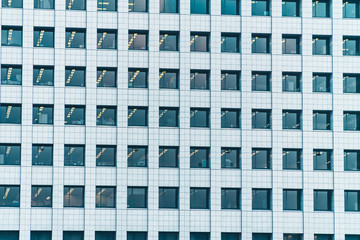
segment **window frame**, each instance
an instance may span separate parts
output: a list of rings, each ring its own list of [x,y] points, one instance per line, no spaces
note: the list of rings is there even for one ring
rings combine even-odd
[[[54,27],[42,27],[34,26],[33,47],[36,48],[54,48],[55,34],[55,32]],[[40,37],[42,31],[49,33],[52,33],[52,41],[51,45],[47,46],[40,46],[40,44],[41,42],[36,41],[37,43],[35,44],[35,33],[38,32]],[[36,40],[38,40],[37,38]]]
[[[210,52],[210,33],[208,32],[190,32],[190,52]],[[205,42],[206,40],[205,46],[205,50],[196,50],[199,49],[196,45],[196,39],[199,37],[205,37]]]
[[[324,211],[328,211],[332,212],[333,210],[333,190],[319,189],[314,189],[313,191],[315,192],[313,193],[314,199],[314,210],[315,212]],[[319,193],[320,192],[327,192],[328,195],[326,196],[328,197],[327,202],[328,208],[326,210],[318,209],[317,206],[318,205],[317,200],[318,200],[317,193]],[[319,204],[322,205],[324,204]]]
[[[138,209],[148,208],[148,187],[143,187],[139,186],[133,187],[135,186],[128,186],[127,189],[127,206],[128,210],[130,208],[140,208]],[[143,189],[144,191],[144,206],[140,207],[131,207],[129,203],[129,190],[133,190],[131,191],[133,192],[134,189]],[[130,194],[134,195],[133,194],[133,193]]]
[[[190,108],[190,128],[209,128],[210,126],[210,109],[208,108]],[[200,124],[192,125],[191,122],[191,118],[194,117],[195,117],[196,113],[200,111],[204,111],[206,115],[205,125],[201,126]],[[195,120],[192,121],[196,121],[196,118]]]
[[[3,79],[1,76],[1,83],[0,85],[22,85],[22,65],[15,65],[1,64],[1,71],[5,70],[7,71],[6,78],[7,79]],[[12,72],[15,68],[15,70],[20,70],[20,76],[21,80],[16,83],[12,83],[11,76],[11,75],[9,77],[9,72],[12,73]],[[9,82],[9,83],[6,82],[10,81]]]
[[[117,165],[117,146],[115,145],[96,145],[96,166],[99,167],[116,167]],[[113,149],[114,153],[113,159],[111,164],[106,164],[107,161],[103,161],[102,158],[102,153],[108,149]],[[97,151],[100,150],[99,152]]]
[[[48,207],[52,208],[53,196],[53,186],[51,185],[32,185],[31,188],[31,207],[35,207],[44,208]],[[38,196],[42,191],[39,190],[39,188],[47,188],[47,190],[50,190],[50,204],[46,206],[44,205],[45,206],[33,205],[33,200],[34,196],[32,195]],[[34,192],[35,189],[35,194],[33,194]],[[46,199],[47,201],[47,198]]]
[[[282,92],[302,92],[302,74],[299,72],[283,72],[282,75]],[[287,78],[289,77],[296,77],[296,81],[294,87],[294,91],[288,90],[289,88],[290,90],[289,83],[287,83]]]
[[[84,28],[66,28],[65,31],[65,48],[68,49],[86,49],[86,29]],[[79,33],[83,33],[84,35],[83,44],[84,42],[83,47],[72,47],[71,44],[69,45],[71,37],[71,36],[73,32]],[[68,32],[69,34],[70,32],[70,39],[67,40],[66,36]]]
[[[96,191],[95,196],[96,194],[95,200],[96,198],[95,204],[95,208],[116,208],[116,186],[96,186]],[[106,206],[103,206],[102,201],[103,197],[102,195],[104,191],[103,190],[105,189],[112,190],[113,192],[113,199],[112,206],[108,206],[106,203]],[[98,198],[99,195],[99,199]],[[97,201],[99,200],[99,202]]]
[[[241,35],[240,33],[236,33],[222,32],[221,35],[221,52],[224,53],[240,53],[241,51]],[[236,42],[235,50],[228,51],[222,47],[224,46],[223,44],[228,40],[225,38],[235,38]]]
[[[116,29],[108,29],[98,28],[97,31],[97,50],[117,50],[118,48],[118,30]],[[103,44],[104,37],[103,39],[104,33],[109,34],[114,34],[115,36],[115,40],[114,47],[103,47],[102,42]],[[99,39],[99,34],[103,34],[102,35]]]
[[[322,110],[313,110],[313,130],[326,131],[331,131],[332,129],[332,111]],[[317,127],[318,123],[317,116],[320,114],[326,114],[326,123],[325,128],[319,128]]]
[[[63,207],[66,208],[84,208],[85,202],[85,186],[75,185],[64,185],[63,203]],[[71,189],[81,189],[82,193],[81,203],[82,203],[81,205],[77,206],[70,206],[71,200],[71,193],[73,192],[70,193],[68,203],[70,205],[66,206],[65,205],[65,196],[67,195],[66,193],[70,192]],[[66,189],[68,189],[68,192],[65,192]]]
[[[179,32],[177,31],[165,31],[163,30],[159,32],[159,51],[162,52],[162,51],[167,52],[175,52],[179,51]],[[166,46],[162,44],[166,44],[166,43],[167,36],[173,36],[174,38],[175,36],[175,49],[162,49],[162,45],[164,47]],[[167,35],[165,38],[163,37],[166,35]]]
[[[302,110],[283,110],[282,113],[283,116],[282,119],[283,124],[282,129],[287,130],[301,130],[302,128]],[[288,124],[286,122],[288,113],[289,114],[296,114],[296,123],[295,128],[291,128],[287,127]]]
[[[86,106],[84,105],[65,105],[65,116],[64,123],[65,127],[67,125],[71,126],[72,125],[78,126],[82,126],[86,125]],[[82,123],[76,124],[71,123],[67,123],[66,118],[70,118],[68,117],[67,117],[71,111],[72,108],[75,108],[74,110],[75,112],[76,108],[80,109],[84,110],[83,111],[83,119],[79,121],[82,121]],[[68,107],[69,111],[67,115],[66,114],[66,110]],[[70,117],[72,115],[71,113]]]
[[[129,30],[128,32],[128,50],[141,51],[145,51],[149,50],[149,34],[147,30]],[[135,37],[134,36],[135,33],[137,37],[139,35],[144,35],[145,37],[145,46],[144,46],[140,48],[135,48],[130,46],[135,46],[134,41]],[[132,35],[131,39],[130,37],[131,35]],[[129,39],[130,38],[130,40]]]
[[[272,110],[270,109],[252,109],[252,129],[260,129],[264,130],[267,129],[272,129]],[[267,120],[266,126],[262,127],[257,126],[256,121],[256,117],[257,113],[266,113],[266,122]]]
[[[254,54],[271,54],[271,44],[272,46],[271,40],[272,36],[271,34],[253,33],[252,36],[251,49],[251,53]],[[260,38],[262,38],[266,40],[265,51],[261,51],[263,52],[257,50],[258,47],[256,45],[256,40]]]
[[[5,43],[4,44],[1,40],[1,46],[4,47],[22,47],[23,45],[23,27],[21,26],[12,26],[4,25],[1,27],[1,31],[7,31],[7,38],[6,36],[7,42]],[[7,41],[9,41],[9,31],[12,30],[12,32],[16,31],[21,34],[20,39],[20,43],[18,43],[11,44]],[[10,34],[13,35],[13,33]],[[2,37],[3,39],[3,36]]]
[[[14,202],[16,201],[12,201],[12,205],[0,205],[0,208],[9,207],[13,207],[20,208],[21,198],[21,196],[20,185],[2,185],[4,184],[0,185],[0,193],[2,188],[6,189],[9,188],[13,188],[13,189],[18,191],[17,196],[17,197],[19,197],[14,200],[18,200],[17,205],[15,204],[14,206]],[[4,200],[6,199],[1,198],[0,199]],[[10,189],[9,193],[11,191]]]
[[[64,165],[65,167],[70,166],[74,167],[79,166],[85,166],[85,145],[75,144],[64,144]],[[66,164],[66,155],[67,153],[65,149],[67,148],[82,148],[82,152],[83,158],[81,160],[82,164],[78,165],[70,164]],[[68,161],[71,163],[72,162],[74,162],[74,160],[69,159]],[[79,162],[78,160],[77,162]]]
[[[148,127],[148,107],[140,106],[139,107],[135,106],[128,106],[128,126],[131,127]],[[129,125],[130,121],[130,120],[133,115],[137,110],[140,110],[145,111],[145,116],[144,125]],[[132,109],[132,110],[129,114],[130,109]],[[135,109],[135,112],[134,111]],[[131,113],[131,116],[130,115]]]
[[[76,66],[65,66],[65,83],[65,87],[86,87],[86,67]],[[83,84],[81,85],[70,85],[70,83],[73,78],[76,71],[83,71],[84,75],[83,80]],[[66,73],[68,71],[70,71],[70,73],[68,76]],[[71,75],[72,73],[72,77]]]
[[[4,122],[1,114],[0,115],[0,124],[18,124],[16,125],[22,124],[22,105],[20,104],[2,103],[0,103],[0,110],[2,107],[6,107],[8,112],[10,107],[11,110],[9,116],[13,110],[14,111],[13,107],[18,109],[15,109],[19,111],[20,120],[19,118],[16,118],[16,123],[15,121],[9,122]],[[6,119],[10,119],[12,117],[10,117]]]
[[[33,113],[32,120],[32,124],[37,125],[53,125],[54,123],[54,105],[48,104],[33,104],[32,113]],[[47,121],[46,123],[42,123],[38,122],[36,124],[34,117],[35,119],[34,113],[36,113],[36,111],[38,115],[41,108],[46,108],[51,109],[51,113],[50,120],[52,121]]]
[[[313,170],[316,171],[333,171],[333,160],[334,162],[333,150],[331,149],[313,149]],[[324,168],[320,168],[321,161],[319,164],[318,161],[319,161],[318,156],[320,156],[325,153],[326,153],[326,169]]]

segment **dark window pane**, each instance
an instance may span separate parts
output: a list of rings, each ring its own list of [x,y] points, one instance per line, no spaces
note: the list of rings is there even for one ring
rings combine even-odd
[[[209,1],[207,0],[191,0],[190,2],[190,6],[191,6],[190,10],[192,14],[208,14],[209,12]]]
[[[252,169],[270,169],[271,167],[271,149],[263,149],[255,148],[253,149],[252,150]]]
[[[63,239],[66,240],[84,240],[84,232],[82,231],[64,231],[63,234]]]
[[[84,87],[85,85],[85,76],[86,72],[85,68],[77,67],[66,67],[65,70],[65,86],[75,86]]]
[[[178,237],[179,234],[176,232],[159,232],[159,240],[177,240],[179,239],[179,235]]]
[[[241,240],[241,234],[239,233],[221,233],[221,240]]]
[[[299,73],[283,73],[282,81],[283,85],[283,91],[286,92],[300,92],[301,90],[301,84],[300,82],[301,78],[301,74]]]
[[[21,146],[18,144],[0,144],[0,165],[20,165],[21,161]]]
[[[352,74],[344,74],[343,77],[343,89],[344,93],[360,93],[360,75]]]
[[[54,110],[52,105],[33,105],[33,124],[53,124],[53,112]]]
[[[0,123],[17,124],[21,124],[21,105],[13,104],[0,104]]]
[[[65,108],[65,125],[84,125],[85,123],[85,107],[83,106],[72,106],[66,105]]]
[[[360,170],[360,151],[354,150],[344,150],[344,170],[347,171],[356,171]]]
[[[301,165],[302,151],[298,149],[283,149],[283,169],[286,170],[299,170],[301,169]]]
[[[127,240],[147,240],[147,232],[127,232]]]
[[[221,192],[221,208],[224,209],[240,209],[240,189],[222,189]]]
[[[128,49],[131,50],[147,50],[148,46],[148,39],[147,32],[137,31],[129,31],[128,40]]]
[[[284,189],[283,192],[283,209],[286,210],[301,210],[302,208],[302,190],[296,190],[288,189]]]
[[[209,127],[209,110],[207,109],[197,109],[191,108],[190,111],[190,127]]]
[[[178,4],[179,6],[178,0],[160,0],[160,13],[178,13]]]
[[[359,131],[360,129],[360,112],[344,112],[344,130],[355,131]]]
[[[54,9],[54,0],[34,0],[34,6],[35,10],[36,8],[41,9]]]
[[[190,150],[190,168],[209,168],[210,163],[210,149],[208,148],[201,148],[191,147]]]
[[[159,47],[160,51],[178,51],[178,33],[174,32],[160,32],[159,41]]]
[[[205,33],[197,33],[191,32],[190,41],[190,51],[207,52],[209,51],[209,34]]]
[[[116,11],[117,9],[117,0],[97,0],[97,10],[100,11]]]
[[[272,234],[270,233],[253,233],[252,236],[252,240],[272,240]]]
[[[44,145],[34,144],[32,147],[32,165],[39,165],[52,166],[53,162],[53,146],[51,145]]]
[[[332,191],[330,190],[314,190],[314,211],[332,211]]]
[[[54,67],[44,66],[34,66],[33,71],[33,85],[36,86],[53,86],[54,84]]]
[[[267,0],[256,0],[251,2],[252,4],[252,15],[255,16],[270,16],[270,2]]]
[[[0,239],[7,240],[19,240],[19,231],[0,231]]]
[[[97,48],[100,49],[116,49],[117,47],[117,31],[115,30],[110,30],[98,29],[97,34]]]
[[[190,188],[190,209],[209,209],[209,196],[210,190],[207,188]]]
[[[301,234],[284,234],[284,238],[282,239],[287,240],[301,240],[303,239],[303,235]]]
[[[240,13],[240,0],[221,0],[221,14],[228,15],[239,15]]]
[[[131,88],[147,88],[148,82],[148,74],[147,69],[129,69],[128,72],[128,87]]]
[[[360,211],[360,191],[345,191],[345,211]]]
[[[160,69],[159,78],[159,88],[168,89],[177,89],[178,87],[178,70]]]
[[[300,0],[283,0],[282,3],[282,16],[295,17],[301,16],[300,15]]]
[[[333,158],[331,150],[315,150],[314,148],[313,154],[314,170],[331,170],[332,168],[332,158]]]
[[[2,8],[22,8],[23,6],[23,0],[2,0]]]
[[[240,163],[241,153],[240,148],[222,148],[221,151],[221,167],[224,168],[240,168]]]
[[[330,1],[328,0],[313,0],[313,5],[312,9],[313,13],[313,17],[330,17]]]
[[[66,9],[69,10],[86,10],[86,0],[66,0]]]
[[[159,167],[178,167],[178,151],[179,151],[177,147],[159,147]]]
[[[1,85],[21,85],[22,83],[22,68],[21,66],[13,65],[2,65],[1,68]]]
[[[147,0],[129,0],[128,3],[128,11],[131,12],[146,12],[147,10]]]
[[[68,29],[67,27],[66,32],[66,36],[65,43],[66,48],[85,48],[86,46],[85,44],[86,40],[86,36],[85,29]]]
[[[271,87],[270,88],[270,83],[271,73],[265,72],[252,72],[252,91],[270,91]]]
[[[31,205],[33,207],[51,207],[52,205],[52,187],[50,186],[32,186]]]
[[[178,127],[178,109],[176,108],[159,108],[159,126],[162,127]]]
[[[240,90],[240,72],[232,72],[222,71],[221,74],[221,89],[224,90]]]
[[[147,188],[145,187],[128,187],[127,192],[127,207],[130,208],[147,208]]]
[[[116,240],[116,232],[110,231],[96,231],[95,234],[95,240]]]
[[[313,130],[331,130],[331,112],[327,111],[313,111]]]
[[[116,189],[115,187],[96,187],[96,208],[113,208],[115,207],[115,203]]]
[[[252,110],[252,128],[254,129],[258,128],[263,129],[271,129],[271,110]]]
[[[331,234],[314,234],[314,239],[317,240],[333,240],[333,235]]]
[[[253,189],[252,192],[252,209],[255,210],[271,210],[271,190],[269,189]]]
[[[128,110],[128,126],[147,126],[147,108],[131,107],[129,107]]]
[[[160,187],[159,190],[159,208],[178,208],[178,188],[162,187]]]
[[[85,158],[85,147],[82,145],[65,145],[64,150],[64,165],[67,166],[84,166]]]
[[[190,240],[210,240],[210,233],[200,232],[195,232],[197,233],[191,232],[190,235]]]
[[[293,110],[283,110],[283,129],[301,129],[301,111]]]
[[[116,146],[101,145],[97,145],[96,148],[96,165],[99,166],[116,166]]]
[[[22,45],[22,27],[2,26],[1,37],[1,45],[4,46],[16,46],[21,47]]]
[[[84,187],[74,186],[64,186],[64,207],[83,207],[84,205]]]
[[[127,154],[128,162],[128,167],[147,167],[147,160],[148,156],[147,147],[133,146],[128,146],[128,156]]]
[[[116,69],[114,68],[97,68],[97,87],[116,87],[117,79]]]
[[[240,128],[240,110],[236,109],[222,109],[221,114],[221,127],[224,128]]]
[[[235,53],[240,52],[240,35],[238,34],[222,34],[221,39],[221,52],[231,52]]]
[[[50,231],[31,231],[31,236],[30,240],[51,240],[52,238],[52,232]]]
[[[113,106],[97,106],[97,114],[96,123],[97,125],[110,126],[116,126],[116,121],[117,121],[116,117],[117,113],[117,108]]]
[[[190,75],[190,89],[209,89],[209,71],[191,70]]]
[[[0,186],[0,207],[20,207],[20,187],[18,186]]]
[[[34,27],[34,37],[33,46],[36,47],[54,47],[54,29],[52,28]],[[35,0],[38,1],[42,1],[40,0]]]

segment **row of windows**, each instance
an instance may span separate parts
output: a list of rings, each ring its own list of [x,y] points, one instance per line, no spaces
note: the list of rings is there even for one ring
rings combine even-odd
[[[5,144],[0,144],[0,165],[21,165],[21,144],[15,144],[7,143]],[[53,145],[49,144],[32,144],[32,164],[36,165],[53,166]],[[69,145],[64,145],[64,166],[85,166],[85,145]],[[96,166],[117,166],[117,149],[115,145],[96,145]],[[148,146],[128,146],[127,155],[127,167],[148,167]],[[160,168],[165,167],[170,167],[175,168],[179,167],[179,147],[175,146],[159,146],[158,165]],[[222,147],[220,156],[221,160],[221,168],[226,169],[241,169],[241,149],[233,147]],[[190,168],[210,168],[210,147],[197,147],[191,146],[189,155],[190,163]],[[313,149],[313,170],[332,170],[334,160],[333,151],[329,149]],[[251,157],[252,159],[252,169],[271,169],[272,161],[272,152],[271,148],[253,148]],[[301,170],[303,158],[302,149],[296,149],[284,148],[282,154],[284,170]],[[360,171],[360,150],[348,150],[344,149],[344,171]]]

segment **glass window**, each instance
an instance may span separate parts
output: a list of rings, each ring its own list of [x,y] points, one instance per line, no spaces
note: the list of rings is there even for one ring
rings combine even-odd
[[[269,72],[252,72],[252,91],[270,91],[271,87],[271,73]]]
[[[129,30],[128,39],[128,49],[131,50],[147,50],[148,48],[148,35],[146,31],[141,31]]]
[[[343,77],[343,92],[346,93],[360,93],[360,75],[356,74],[344,74]]]
[[[51,240],[52,238],[52,232],[50,231],[31,231],[31,236],[30,240]]]
[[[282,0],[282,16],[293,17],[299,17],[300,15],[300,0]]]
[[[331,111],[313,111],[313,130],[331,130],[331,127],[332,115]]]
[[[330,0],[313,0],[313,8],[312,6],[313,15],[311,16],[316,17],[330,17],[330,4],[331,4]]]
[[[178,70],[170,69],[160,69],[159,76],[159,88],[162,89],[178,89],[178,78],[179,74]]]
[[[270,233],[253,233],[252,236],[252,240],[272,240],[272,234]]]
[[[360,191],[349,190],[345,190],[344,195],[345,193],[345,211],[360,211]]]
[[[360,16],[359,17],[360,4],[358,0],[344,0],[343,3],[343,18],[359,18]]]
[[[301,110],[283,110],[283,129],[301,129]]]
[[[314,170],[331,170],[332,168],[332,158],[333,158],[331,150],[318,150],[314,149],[313,152],[313,158],[314,166]]]
[[[128,167],[147,167],[148,153],[147,147],[141,146],[128,146],[128,153],[127,157],[128,161]]]
[[[256,0],[251,2],[252,4],[252,16],[270,16],[270,1],[268,0]]]
[[[116,49],[117,47],[117,30],[111,29],[112,30],[106,29],[98,29],[97,34],[97,48],[100,49]]]
[[[36,86],[53,86],[54,84],[54,67],[52,66],[34,66],[33,69],[33,85]]]
[[[117,110],[116,106],[97,106],[97,114],[96,123],[97,125],[110,126],[116,126],[116,120],[117,122],[116,116]]]
[[[221,168],[240,168],[241,151],[240,148],[222,148],[221,151]]]
[[[178,4],[179,6],[178,0],[160,0],[160,13],[178,13]]]
[[[312,44],[313,42],[313,55],[330,55],[331,53],[331,37],[329,36],[315,36],[314,34]]]
[[[141,107],[128,107],[128,126],[147,126],[147,108]]]
[[[77,106],[65,105],[65,125],[84,125],[85,123],[85,106]]]
[[[86,30],[84,29],[74,29],[66,28],[66,38],[65,43],[66,43],[65,47],[68,48],[85,48],[86,46],[85,41],[86,43]]]
[[[240,0],[221,0],[221,14],[226,15],[240,15]]]
[[[66,0],[66,9],[69,10],[86,10],[86,0]]]
[[[199,33],[191,32],[190,39],[190,51],[205,52],[209,52],[209,33],[203,33],[205,32]],[[196,0],[191,0],[194,1]]]
[[[240,72],[232,71],[222,71],[221,74],[221,90],[240,90]]]
[[[16,65],[1,65],[1,85],[21,85],[22,83],[22,66]]]
[[[332,211],[332,205],[333,191],[331,190],[314,190],[314,211]]]
[[[344,150],[344,170],[347,171],[359,171],[360,169],[360,151],[356,150]]]
[[[116,68],[97,68],[97,87],[116,87],[117,85],[117,72]]]
[[[302,210],[302,190],[294,189],[284,189],[283,192],[283,210]]]
[[[344,36],[343,39],[343,55],[346,56],[356,56],[360,55],[360,38],[358,37]]]
[[[129,0],[128,3],[128,11],[131,12],[147,12],[147,0]]]
[[[20,205],[20,186],[0,186],[0,207],[19,207]]]
[[[32,186],[31,199],[31,206],[34,207],[52,207],[52,187],[50,186]]]
[[[224,128],[240,128],[240,120],[241,111],[238,109],[222,109],[221,112],[221,127]]]
[[[112,231],[95,231],[95,240],[116,240],[116,232]]]
[[[331,234],[314,234],[314,239],[317,240],[333,240],[333,235]]]
[[[22,8],[23,6],[23,0],[2,0],[2,8]]]
[[[100,11],[117,11],[117,0],[97,0],[97,10]]]
[[[240,52],[240,34],[228,33],[222,33],[221,36],[221,52],[225,52],[236,53]]]
[[[253,109],[252,112],[252,128],[254,129],[258,128],[263,129],[271,129],[271,110]]]
[[[64,186],[64,207],[84,207],[84,187],[82,186]]]
[[[127,190],[127,207],[130,208],[147,208],[147,188],[145,187],[128,187]]]
[[[17,124],[21,124],[21,105],[15,104],[0,104],[0,123]]]
[[[2,26],[1,37],[1,45],[4,46],[16,46],[21,47],[22,45],[22,27],[4,26]]]
[[[302,153],[301,149],[283,149],[283,169],[286,170],[301,170],[301,165]]]
[[[34,0],[34,8],[37,9],[54,9],[54,0]]]
[[[221,240],[241,240],[241,233],[221,233]]]
[[[21,145],[19,144],[11,144],[5,143],[7,144],[0,144],[0,165],[20,165],[21,163]]]
[[[84,67],[74,67],[68,66],[70,67],[65,67],[65,86],[72,86],[85,87],[85,79],[86,71]]]
[[[41,144],[33,144],[32,149],[32,165],[39,165],[52,166],[53,162],[53,146],[51,145]]]
[[[271,210],[271,197],[272,193],[271,189],[252,189],[252,209],[255,210]]]
[[[360,240],[360,235],[351,235],[345,234],[345,240]]]
[[[199,109],[191,108],[190,111],[190,127],[209,127],[209,118],[210,110],[208,109]]]
[[[209,14],[210,9],[209,0],[190,0],[190,4],[191,8],[190,7],[191,14]]]
[[[313,73],[313,92],[331,92],[331,85],[332,79],[331,74],[323,73]]]
[[[127,240],[147,240],[147,232],[127,232]]]
[[[224,209],[240,209],[240,201],[241,197],[240,193],[240,189],[232,189],[225,188],[221,189],[221,208]]]
[[[190,168],[209,168],[210,160],[210,149],[205,147],[191,147],[190,150]]]
[[[282,38],[282,53],[285,54],[301,54],[301,36],[297,35],[283,35]]]
[[[210,233],[200,232],[190,232],[190,240],[210,240]]]
[[[148,86],[148,70],[146,69],[135,69],[131,68],[129,69],[128,70],[128,87],[131,88],[147,88]]]
[[[159,232],[159,240],[177,240],[179,239],[179,235],[178,237],[179,234],[176,232]]]
[[[291,73],[283,72],[282,79],[283,92],[301,92],[301,73]]]
[[[178,32],[166,32],[162,31],[160,32],[159,41],[159,47],[160,51],[178,51]]]
[[[178,208],[178,188],[166,187],[159,187],[159,208]]]
[[[252,53],[270,53],[270,43],[271,35],[256,34],[252,34]]]
[[[0,239],[9,240],[19,240],[19,231],[0,231]]]
[[[179,150],[178,147],[170,147],[160,146],[159,149],[159,167],[174,167],[174,168],[178,167]]]
[[[202,90],[209,89],[209,71],[199,70],[191,70],[190,73],[190,89],[200,89]]]
[[[284,234],[283,239],[286,240],[301,240],[303,239],[303,235],[301,234]]]
[[[54,28],[38,27],[34,27],[34,37],[33,46],[36,47],[49,47],[53,48],[54,46]],[[41,0],[36,0],[39,1]]]
[[[33,124],[53,124],[53,105],[33,105]]]
[[[271,169],[271,149],[267,149],[253,148],[252,151],[252,169]]]
[[[170,108],[160,107],[159,110],[159,126],[162,127],[178,127],[178,108]]]
[[[96,187],[96,208],[115,208],[116,190],[116,188],[114,187]]]
[[[116,166],[116,146],[104,145],[97,145],[96,148],[96,166]]]
[[[66,240],[64,239],[69,240],[67,239],[72,240],[84,240],[84,232],[82,231],[64,231],[63,234],[63,239]]]
[[[344,112],[343,116],[344,118],[344,130],[355,131],[359,131],[360,129],[360,112]]]
[[[64,148],[64,166],[84,166],[85,158],[85,149],[84,145],[65,145]]]
[[[190,188],[190,209],[209,209],[210,205],[209,203],[210,189],[208,188]]]

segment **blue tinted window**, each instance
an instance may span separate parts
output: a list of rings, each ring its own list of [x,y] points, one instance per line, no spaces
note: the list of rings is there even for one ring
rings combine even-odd
[[[252,5],[252,15],[255,16],[270,16],[270,1],[268,0],[253,0],[255,1],[251,1]]]
[[[178,0],[160,0],[160,13],[178,13]]]
[[[22,8],[23,6],[23,0],[2,0],[2,8]]]
[[[192,0],[190,1],[191,9],[191,13],[196,14],[208,14],[209,12],[209,0]]]
[[[49,47],[53,48],[54,46],[54,30],[53,28],[49,28],[35,27],[34,30],[34,37],[33,46],[36,47]]]
[[[22,27],[14,27],[4,26],[2,27],[1,36],[1,45],[4,46],[22,46]]]
[[[2,65],[1,68],[1,85],[21,85],[22,83],[22,67],[18,65]]]
[[[54,0],[34,0],[34,8],[37,9],[54,9]]]
[[[239,15],[240,13],[240,0],[221,0],[221,14],[228,15]]]

